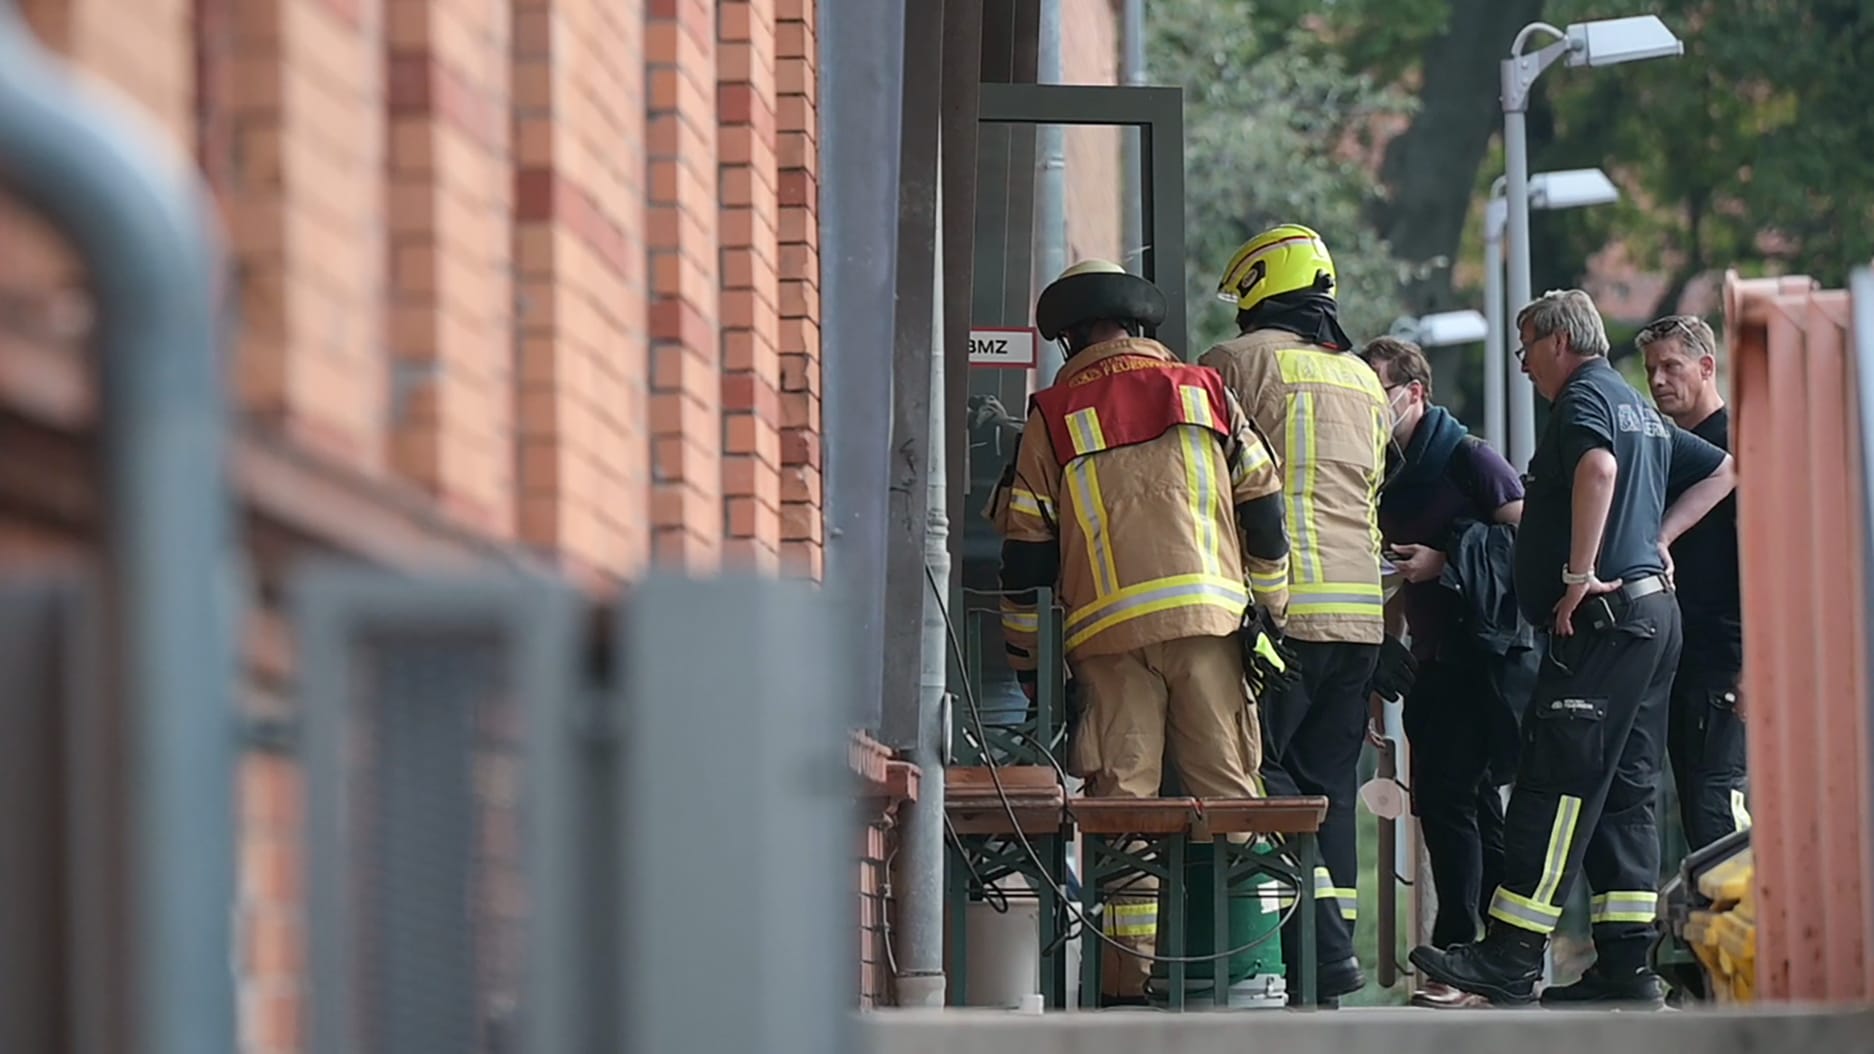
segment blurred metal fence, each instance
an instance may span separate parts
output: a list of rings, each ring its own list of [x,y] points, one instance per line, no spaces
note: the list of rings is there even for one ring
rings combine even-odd
[[[848,888],[855,815],[843,736],[852,703],[830,599],[801,584],[653,579],[634,589],[611,638],[593,642],[579,595],[552,581],[521,578],[413,579],[360,569],[310,568],[295,589],[310,843],[307,879],[314,1054],[483,1054],[690,1050],[843,1051],[855,919]],[[586,664],[594,642],[610,676]]]

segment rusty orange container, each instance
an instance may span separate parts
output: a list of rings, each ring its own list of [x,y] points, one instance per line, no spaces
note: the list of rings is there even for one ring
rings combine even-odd
[[[1725,319],[1734,380],[1733,431],[1739,474],[1739,531],[1744,609],[1744,658],[1757,914],[1757,996],[1761,999],[1861,1003],[1873,1000],[1874,892],[1870,882],[1869,712],[1861,425],[1848,293],[1820,290],[1807,278],[1740,279],[1732,272],[1725,281]]]

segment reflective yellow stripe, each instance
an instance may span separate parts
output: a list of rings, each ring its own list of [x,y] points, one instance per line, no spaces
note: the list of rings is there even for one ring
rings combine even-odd
[[[1103,501],[1097,472],[1091,459],[1082,457],[1071,462],[1067,470],[1067,477],[1073,493],[1076,517],[1086,544],[1097,596],[1103,597],[1117,590],[1118,578],[1107,534]]]
[[[1291,544],[1291,572],[1296,581],[1315,581],[1320,575],[1320,558],[1313,506],[1316,468],[1313,450],[1315,441],[1313,396],[1305,391],[1293,395],[1286,423],[1289,472],[1285,484],[1287,499],[1287,523]]]
[[[1296,582],[1291,587],[1291,597],[1288,609],[1290,615],[1332,614],[1380,616],[1383,612],[1383,592],[1379,583]]]
[[[1202,387],[1189,385],[1180,385],[1180,394],[1185,423],[1215,430],[1219,428],[1212,413],[1208,395]]]
[[[1545,936],[1552,932],[1561,916],[1561,908],[1539,903],[1499,887],[1494,894],[1488,915],[1498,920]]]
[[[1194,574],[1168,577],[1134,585],[1077,610],[1067,620],[1068,635],[1064,643],[1068,649],[1074,649],[1091,637],[1119,623],[1169,609],[1193,606],[1215,606],[1239,618],[1248,604],[1248,594],[1242,583],[1218,576]]]
[[[1106,446],[1096,409],[1090,407],[1068,413],[1065,420],[1074,446],[1074,456],[1083,456],[1104,450]]]
[[[1559,798],[1544,861],[1543,871],[1533,894],[1533,900],[1542,904],[1554,903],[1565,868],[1581,806],[1581,798],[1564,795]]]
[[[1285,383],[1323,385],[1357,391],[1384,402],[1385,394],[1374,371],[1356,356],[1345,353],[1331,353],[1301,349],[1282,349],[1275,352],[1279,370]]]
[[[1005,612],[1001,616],[1001,624],[1005,630],[1017,633],[1037,633],[1039,628],[1039,616],[1037,612]]]
[[[1287,558],[1278,558],[1282,565],[1270,571],[1251,571],[1248,576],[1252,589],[1259,591],[1282,589],[1288,586],[1288,574],[1285,564]]]
[[[1031,491],[1023,488],[1011,488],[1009,498],[1011,510],[1046,522],[1052,519],[1052,511],[1047,501]]]
[[[1272,456],[1259,438],[1252,437],[1250,441],[1242,444],[1231,470],[1231,478],[1233,486],[1242,484],[1252,473],[1260,470],[1272,463]]]
[[[1590,897],[1590,923],[1645,923],[1654,921],[1657,915],[1657,894],[1652,891],[1611,891]]]
[[[1212,460],[1215,444],[1211,434],[1189,426],[1180,426],[1178,430],[1182,444],[1190,511],[1194,525],[1195,541],[1205,574],[1220,575],[1222,568],[1215,476],[1212,470]]]
[[[1334,886],[1331,874],[1326,867],[1317,866],[1314,872],[1314,891],[1317,900],[1331,899],[1337,901],[1342,918],[1351,921],[1357,919],[1358,892],[1356,888]]]
[[[1734,830],[1744,830],[1752,827],[1752,820],[1746,805],[1744,791],[1734,788],[1730,791],[1730,803],[1734,826]]]
[[[1116,901],[1107,903],[1105,932],[1111,936],[1120,937],[1156,935],[1157,907],[1156,901]]]

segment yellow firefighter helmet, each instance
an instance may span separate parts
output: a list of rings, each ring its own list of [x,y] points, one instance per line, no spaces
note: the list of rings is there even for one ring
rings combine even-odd
[[[1217,295],[1220,300],[1235,304],[1239,311],[1248,310],[1270,297],[1296,291],[1318,288],[1332,297],[1336,275],[1332,259],[1320,235],[1311,229],[1297,224],[1284,224],[1269,229],[1249,240],[1233,255],[1218,284]]]
[[[1167,304],[1162,292],[1151,282],[1127,272],[1117,264],[1106,260],[1088,259],[1074,264],[1063,271],[1041,294],[1037,301],[1035,317],[1043,338],[1050,341],[1059,339],[1063,331],[1084,323],[1102,320],[1136,324],[1153,330],[1163,322],[1167,312]]]

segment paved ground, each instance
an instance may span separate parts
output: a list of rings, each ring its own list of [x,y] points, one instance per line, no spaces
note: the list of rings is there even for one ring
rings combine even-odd
[[[1704,1012],[1652,1014],[1547,1012],[1538,1010],[1449,1012],[1377,1008],[1333,1014],[1302,1015],[1275,1011],[1215,1014],[1113,1013],[1056,1013],[1036,1017],[994,1012],[881,1011],[863,1016],[863,1054],[1318,1054],[1736,1054],[1874,1054],[1874,1010],[1833,1011],[1784,1008],[1751,1012]]]

